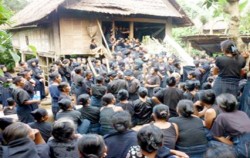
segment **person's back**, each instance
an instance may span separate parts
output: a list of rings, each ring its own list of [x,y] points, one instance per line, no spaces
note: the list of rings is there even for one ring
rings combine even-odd
[[[118,133],[118,132],[107,135],[104,138],[106,146],[107,144],[108,149],[108,153],[107,158],[112,158],[119,157],[121,158],[126,157],[128,151],[131,146],[133,146],[137,145],[137,134],[135,131],[129,130],[127,131],[122,133]]]
[[[177,146],[186,147],[194,146],[199,145],[207,144],[207,140],[206,140],[204,127],[201,119],[200,118],[192,117],[187,118],[181,117],[174,117],[169,119],[169,121],[177,124],[179,132],[179,137],[177,142],[176,143]]]
[[[72,120],[77,125],[79,125],[81,116],[81,113],[79,111],[73,110],[69,110],[65,111],[61,111],[56,114],[56,120],[60,119],[61,118],[68,118]]]
[[[146,101],[142,101],[141,99],[137,99],[133,104],[134,104],[134,108],[133,123],[135,125],[141,125],[151,122],[151,116],[152,112],[153,102],[150,98],[147,98]]]
[[[51,137],[52,125],[51,123],[47,122],[31,122],[33,123],[29,123],[29,126],[34,129],[38,129],[40,132],[45,142],[47,142],[50,137]]]
[[[183,99],[183,91],[180,90],[180,89],[173,87],[169,87],[164,90],[163,91],[164,98],[163,99],[163,104],[168,105],[170,110],[170,116],[172,117],[177,116],[176,107],[177,103],[182,99]]]
[[[81,108],[77,110],[81,113],[81,118],[84,119],[88,119],[91,123],[92,124],[100,123],[99,122],[99,118],[100,112],[99,108],[91,106],[84,106]]]

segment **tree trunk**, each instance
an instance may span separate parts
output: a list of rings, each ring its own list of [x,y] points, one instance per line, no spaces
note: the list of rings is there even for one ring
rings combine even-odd
[[[240,36],[239,28],[240,22],[240,15],[239,4],[239,0],[227,0],[229,4],[228,13],[229,13],[231,17],[230,18],[230,23],[228,32],[231,37],[232,37],[234,41],[236,41],[237,46],[240,51],[244,51],[244,50],[246,46],[242,40]]]

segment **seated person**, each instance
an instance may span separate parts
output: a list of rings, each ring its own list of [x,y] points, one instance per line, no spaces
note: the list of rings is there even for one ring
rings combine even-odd
[[[34,129],[38,129],[40,132],[42,136],[46,143],[51,136],[52,126],[52,124],[48,122],[45,121],[48,119],[48,114],[46,110],[44,109],[38,108],[40,109],[37,109],[31,112],[31,113],[35,120],[35,122],[29,123],[29,126]]]
[[[77,134],[75,134],[75,126],[73,121],[69,119],[65,118],[63,118],[58,120],[53,124],[52,131],[52,137],[48,140],[47,144],[49,145],[51,152],[51,153],[50,157],[57,158],[78,158],[79,156],[78,150],[77,147],[77,143],[81,135]]]
[[[8,106],[4,107],[3,113],[5,114],[3,115],[9,115],[16,114],[16,103],[13,98],[8,98],[7,101]]]
[[[90,100],[90,96],[87,94],[83,94],[78,97],[78,103],[83,106],[79,109],[78,110],[81,114],[82,119],[86,119],[90,121],[90,125],[89,130],[88,132],[93,133],[98,133],[99,131],[100,126],[99,121],[100,110],[99,108],[94,106],[90,106],[91,102]]]
[[[5,142],[4,146],[1,148],[3,148],[3,152],[0,151],[0,157],[7,158],[48,158],[49,156],[50,151],[48,146],[43,139],[38,129],[31,129],[28,125],[20,122],[16,122],[14,123],[13,123],[4,129],[3,134],[3,142]]]
[[[90,121],[86,120],[87,119],[83,120],[82,121],[81,114],[79,111],[74,110],[70,100],[65,98],[66,99],[63,99],[58,102],[59,106],[62,111],[59,111],[56,115],[56,120],[60,119],[61,118],[67,118],[73,121],[76,127],[77,127],[77,131],[82,134],[83,134],[87,133],[90,123]]]
[[[79,139],[78,144],[78,150],[80,154],[80,158],[102,158],[106,157],[107,148],[102,137],[98,135],[94,134],[86,134],[88,135],[83,135],[82,138]]]

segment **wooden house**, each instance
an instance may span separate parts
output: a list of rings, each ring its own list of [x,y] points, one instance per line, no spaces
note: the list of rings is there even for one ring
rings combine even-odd
[[[166,34],[171,34],[172,27],[179,27],[192,25],[191,21],[180,7],[175,0],[92,0],[35,0],[22,10],[12,17],[13,26],[9,30],[13,35],[12,41],[14,48],[18,49],[22,54],[22,60],[25,61],[25,55],[30,53],[29,45],[35,46],[37,50],[39,58],[44,62],[43,64],[48,66],[48,63],[61,56],[70,55],[88,55],[90,42],[93,37],[100,44],[105,43],[105,31],[108,28],[114,29],[122,26],[128,29],[128,38],[137,38],[143,35],[153,35],[158,36]]]

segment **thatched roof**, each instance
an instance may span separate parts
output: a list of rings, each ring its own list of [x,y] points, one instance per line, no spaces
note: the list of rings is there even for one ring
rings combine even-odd
[[[35,0],[27,6],[22,10],[12,17],[11,20],[13,23],[12,27],[15,27],[32,23],[38,21],[42,19],[58,8],[58,6],[64,2],[66,0]]]
[[[163,18],[172,17],[173,19],[173,23],[180,26],[185,26],[192,25],[191,21],[180,7],[175,0],[35,0],[22,10],[15,15],[12,19],[13,23],[12,27],[24,26],[25,25],[32,24],[45,18],[60,6],[65,9],[72,10],[88,12],[106,14],[119,15],[126,16],[139,15],[150,16],[159,18]]]

